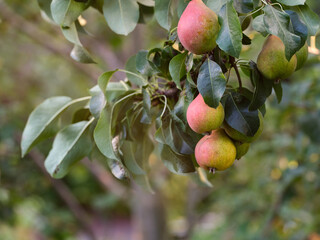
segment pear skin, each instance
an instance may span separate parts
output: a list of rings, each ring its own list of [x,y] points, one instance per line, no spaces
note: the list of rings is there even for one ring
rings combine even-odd
[[[178,36],[180,41],[184,48],[191,52],[195,54],[203,54],[208,52],[212,50],[216,47],[216,39],[220,30],[220,26],[218,22],[218,16],[200,0],[192,0],[187,6],[180,18],[177,29]]]
[[[248,151],[250,146],[250,144],[248,143],[235,142],[236,150],[237,154],[236,152],[236,159],[238,160],[242,158]]]
[[[204,101],[204,100],[200,93],[190,104],[188,107],[187,112],[187,121],[189,125],[192,130],[198,133],[202,133],[209,132],[218,128],[221,126],[224,120],[225,112],[224,114],[224,109],[221,103],[219,105],[216,109],[214,108],[209,107]]]
[[[306,61],[307,61],[308,57],[308,48],[307,41],[304,46],[298,51],[296,52],[297,62],[296,71],[302,68]]]
[[[270,35],[265,42],[257,60],[257,66],[259,70],[265,78],[271,80],[275,81],[285,79],[289,77],[295,70],[297,65],[297,58],[295,55],[288,61],[285,55],[285,46],[280,38],[274,35]]]
[[[204,136],[197,144],[195,150],[195,156],[196,160],[200,167],[207,169],[214,169],[220,171],[224,170],[232,166],[236,158],[236,148],[232,140],[226,134],[223,129],[219,128],[219,129],[215,130],[209,135]]]

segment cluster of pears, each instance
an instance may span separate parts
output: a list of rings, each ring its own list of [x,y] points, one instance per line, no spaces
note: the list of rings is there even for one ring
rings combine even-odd
[[[267,79],[273,81],[277,81],[282,80],[287,78],[295,71],[296,71],[302,67],[306,61],[308,57],[308,47],[307,43],[288,61],[285,55],[285,46],[280,38],[274,35],[270,35],[266,40],[260,53],[257,60],[257,66],[262,75]]]
[[[231,167],[236,159],[239,159],[247,153],[251,142],[255,141],[261,134],[263,129],[263,117],[259,111],[260,126],[254,137],[249,137],[230,127],[224,120],[225,113],[221,102],[217,108],[209,107],[205,102],[201,94],[199,94],[190,104],[187,110],[187,122],[192,130],[200,134],[208,133],[196,144],[195,153],[196,160],[200,167],[207,169],[211,171],[216,170],[221,171]]]

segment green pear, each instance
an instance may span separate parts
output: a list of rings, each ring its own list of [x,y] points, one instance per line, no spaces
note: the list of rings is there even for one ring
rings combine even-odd
[[[232,166],[236,158],[236,148],[232,140],[230,139],[222,128],[218,128],[220,129],[215,130],[209,135],[204,136],[197,144],[195,150],[195,156],[196,160],[200,167],[207,169],[213,170],[214,169],[220,171],[224,170]]]
[[[308,58],[308,46],[307,41],[304,46],[298,51],[296,52],[297,62],[296,71],[302,68],[303,64],[304,65]]]
[[[216,47],[216,39],[218,35],[220,28],[218,20],[218,16],[200,0],[192,0],[187,6],[180,18],[177,29],[178,36],[180,41],[184,48],[191,52],[195,54],[203,54],[208,52],[212,50]]]
[[[242,143],[237,141],[237,142],[234,143],[236,148],[236,159],[238,159],[238,160],[242,158],[248,151],[250,146],[250,143]]]
[[[285,46],[279,37],[274,35],[270,35],[265,42],[257,60],[257,66],[259,70],[265,78],[271,80],[275,81],[285,79],[289,77],[295,70],[297,65],[297,58],[295,55],[288,61],[285,55]]]
[[[209,132],[218,128],[221,126],[224,120],[225,112],[224,114],[224,109],[221,103],[219,105],[216,109],[214,108],[209,107],[204,101],[204,100],[200,93],[190,104],[188,107],[187,112],[187,121],[189,125],[192,130],[198,133],[202,133]]]
[[[253,137],[247,136],[240,132],[235,129],[234,129],[225,122],[223,125],[223,127],[230,138],[231,138],[242,143],[250,143],[256,140],[260,136],[263,131],[263,117],[261,113],[259,111],[259,118],[260,124],[259,128]]]

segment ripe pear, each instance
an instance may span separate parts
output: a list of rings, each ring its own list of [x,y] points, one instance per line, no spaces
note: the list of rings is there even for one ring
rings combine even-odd
[[[265,78],[271,80],[275,81],[285,79],[289,77],[295,70],[297,65],[297,58],[295,55],[288,61],[285,55],[285,46],[280,38],[274,35],[270,35],[265,42],[257,60],[257,66],[259,70]]]
[[[200,0],[192,0],[187,6],[180,18],[177,29],[178,36],[180,41],[184,48],[191,52],[195,54],[203,54],[208,52],[212,50],[216,47],[216,39],[220,30],[220,26],[218,22],[218,16]]]
[[[259,111],[259,118],[260,124],[259,128],[253,137],[247,136],[238,131],[234,129],[225,122],[223,125],[223,127],[226,132],[229,136],[231,138],[242,143],[250,143],[256,140],[260,136],[263,131],[263,117],[261,113]]]
[[[207,169],[214,169],[220,171],[224,170],[230,167],[234,162],[236,158],[236,148],[232,140],[230,139],[222,128],[218,128],[220,129],[215,130],[209,135],[204,136],[197,144],[195,150],[195,156],[196,160],[200,167]]]
[[[240,159],[248,152],[250,145],[249,143],[242,143],[237,141],[237,142],[234,143],[236,148],[236,159],[240,160],[238,159]]]
[[[296,52],[297,62],[296,71],[300,69],[304,65],[308,58],[308,48],[307,41],[304,46],[298,51]]]
[[[188,107],[187,112],[187,121],[189,125],[192,130],[198,133],[202,133],[209,132],[218,128],[221,126],[224,120],[224,109],[221,103],[219,105],[216,109],[214,108],[209,107],[204,101],[204,100],[200,93],[190,104]]]

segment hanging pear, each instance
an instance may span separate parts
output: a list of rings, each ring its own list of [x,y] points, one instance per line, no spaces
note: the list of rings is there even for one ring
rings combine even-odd
[[[177,31],[179,39],[184,48],[191,52],[195,54],[203,54],[208,52],[212,50],[216,47],[216,39],[218,35],[220,28],[218,21],[218,16],[200,0],[192,0],[188,5],[184,11],[178,23]]]
[[[257,67],[264,77],[270,80],[276,81],[288,78],[295,70],[297,65],[297,58],[295,55],[288,61],[285,55],[285,46],[280,38],[274,35],[270,35],[265,42],[257,60]]]
[[[230,139],[222,128],[218,128],[220,129],[215,130],[209,135],[204,136],[197,144],[195,150],[195,156],[196,160],[200,167],[205,169],[222,171],[232,166],[236,158],[236,148],[232,140]]]
[[[208,106],[205,102],[201,94],[199,94],[190,104],[188,107],[187,112],[187,121],[191,129],[196,132],[199,133],[211,132],[211,131],[216,129],[220,127],[223,123],[225,114],[224,109],[221,103],[219,105],[216,109]]]

